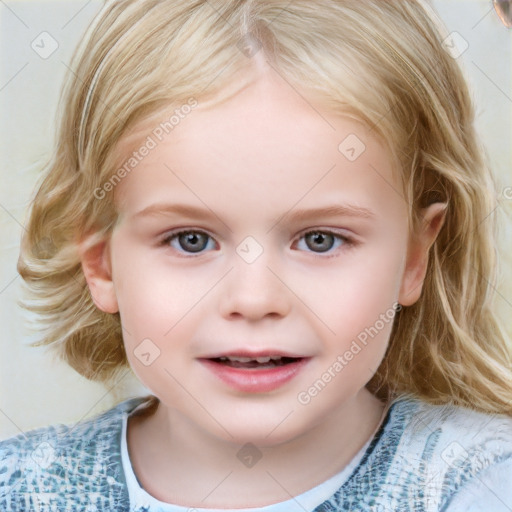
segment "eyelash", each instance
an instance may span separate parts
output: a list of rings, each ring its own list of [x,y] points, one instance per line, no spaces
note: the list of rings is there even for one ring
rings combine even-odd
[[[318,233],[325,235],[330,235],[334,237],[335,241],[342,241],[341,250],[346,251],[355,247],[358,243],[353,238],[343,235],[338,232],[327,229],[310,229],[301,233],[296,240],[300,240],[309,234]],[[201,234],[207,236],[209,240],[215,241],[213,237],[206,232],[198,229],[183,229],[166,234],[159,244],[159,246],[163,246],[170,247],[170,242],[183,234]],[[310,250],[303,252],[308,252],[318,257],[324,258],[334,257],[336,249],[330,249],[324,252],[317,252]],[[209,251],[202,250],[195,253],[182,250],[176,250],[181,256],[186,258],[197,257]]]

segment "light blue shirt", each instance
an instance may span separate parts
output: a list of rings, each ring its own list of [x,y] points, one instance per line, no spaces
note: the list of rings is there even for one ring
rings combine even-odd
[[[258,508],[236,509],[236,512],[350,511],[357,512],[512,512],[512,417],[500,415],[490,415],[451,405],[435,406],[411,396],[402,396],[393,400],[379,429],[344,470],[320,485],[285,502]],[[127,400],[102,414],[73,426],[57,425],[36,429],[0,442],[0,511],[5,512],[47,512],[60,511],[87,512],[109,511],[124,512],[188,512],[214,509],[192,509],[159,501],[142,488],[133,471],[128,454],[126,436],[127,417],[138,407],[143,407],[150,397],[139,397]]]

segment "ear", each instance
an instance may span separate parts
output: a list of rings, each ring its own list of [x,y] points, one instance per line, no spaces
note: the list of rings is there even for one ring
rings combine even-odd
[[[447,209],[447,203],[438,203],[431,204],[427,207],[422,209],[421,214],[422,220],[417,232],[411,234],[409,242],[406,262],[398,299],[399,303],[404,306],[409,306],[415,303],[421,295],[423,285],[426,273],[428,263],[429,251],[436,239],[444,223]]]
[[[101,310],[107,313],[115,313],[119,311],[117,299],[114,286],[112,279],[112,270],[110,248],[110,240],[102,240],[91,245],[91,237],[83,239],[80,245],[80,257],[83,271],[93,300],[96,306]]]

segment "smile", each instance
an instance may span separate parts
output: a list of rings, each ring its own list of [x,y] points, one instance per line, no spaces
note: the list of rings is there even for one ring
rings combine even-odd
[[[302,358],[289,357],[285,357],[278,355],[273,356],[263,356],[254,358],[248,357],[225,356],[213,359],[214,361],[224,365],[236,368],[252,368],[256,369],[273,368],[277,366],[282,366],[288,364],[292,364]]]
[[[224,383],[237,390],[246,393],[262,393],[271,391],[279,388],[297,376],[311,358],[307,357],[290,357],[278,355],[270,355],[257,357],[229,356],[223,356],[211,358],[199,358],[200,363]]]

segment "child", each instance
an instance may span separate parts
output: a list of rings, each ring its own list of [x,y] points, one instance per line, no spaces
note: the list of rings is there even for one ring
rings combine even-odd
[[[444,37],[430,8],[419,0],[215,1],[117,0],[106,4],[77,54],[65,94],[64,116],[53,160],[35,198],[18,266],[47,325],[42,342],[54,346],[69,364],[89,379],[111,383],[128,365],[152,394],[130,399],[96,417],[71,426],[57,425],[30,431],[0,443],[0,509],[4,511],[179,511],[206,510],[323,511],[512,511],[512,357],[491,308],[494,265],[492,181],[473,127],[474,113],[462,74],[442,43]]]

